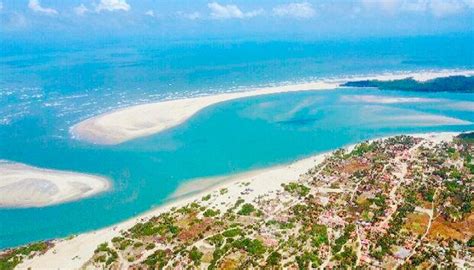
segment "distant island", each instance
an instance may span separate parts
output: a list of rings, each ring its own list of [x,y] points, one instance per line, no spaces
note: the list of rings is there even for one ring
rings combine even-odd
[[[35,269],[37,265],[48,265],[60,256],[67,268],[106,269],[244,269],[254,268],[271,269],[287,268],[291,269],[328,268],[425,269],[436,267],[447,269],[468,269],[474,267],[473,249],[474,243],[472,178],[474,174],[472,163],[473,148],[472,133],[455,137],[439,134],[412,136],[399,136],[362,143],[348,149],[340,149],[326,156],[319,162],[311,161],[310,169],[296,178],[260,193],[257,181],[249,179],[231,184],[200,197],[189,203],[174,207],[155,216],[130,222],[126,227],[114,227],[104,231],[57,241],[42,242],[7,250],[0,254],[0,269],[29,268]],[[78,252],[78,246],[87,246],[87,252]],[[272,185],[267,181],[264,186]]]
[[[468,133],[464,133],[459,135],[458,138],[462,140],[468,141],[472,143],[474,143],[474,132],[470,132]]]
[[[404,79],[394,80],[388,80],[384,81],[380,80],[368,80],[350,81],[343,84],[340,86],[353,87],[375,87],[381,90],[397,90],[406,91],[429,92],[455,92],[474,93],[474,76],[467,76],[459,75],[455,76],[442,77],[424,81],[418,81],[410,77]]]

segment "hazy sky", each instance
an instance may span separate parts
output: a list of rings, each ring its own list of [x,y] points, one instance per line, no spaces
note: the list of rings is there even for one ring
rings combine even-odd
[[[314,38],[327,37],[331,38],[346,37],[420,35],[468,32],[474,32],[474,0],[344,0],[326,1],[322,0],[294,1],[289,0],[239,1],[167,0],[19,0],[0,0],[0,32],[3,36],[22,37],[49,36],[59,38],[66,37],[93,38],[139,36],[152,36],[171,39],[190,38],[241,38],[259,36],[279,38],[291,37]]]

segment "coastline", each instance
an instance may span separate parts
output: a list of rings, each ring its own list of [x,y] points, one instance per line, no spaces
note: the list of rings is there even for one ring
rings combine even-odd
[[[339,88],[341,84],[353,80],[393,80],[411,77],[419,81],[424,81],[440,77],[459,75],[474,75],[474,70],[439,70],[435,71],[404,72],[396,73],[383,73],[378,75],[356,76],[351,76],[321,80],[305,83],[277,86],[250,89],[243,91],[188,98],[137,105],[124,108],[101,114],[84,120],[72,126],[69,131],[73,138],[91,143],[109,145],[119,144],[130,140],[155,134],[176,126],[182,123],[206,107],[223,102],[241,98],[280,93],[304,91],[331,90]]]
[[[63,203],[90,197],[111,189],[111,182],[105,178],[99,176],[65,171],[46,169],[31,166],[24,164],[0,160],[0,173],[2,177],[0,184],[0,208],[13,208],[36,207],[41,207]]]
[[[113,237],[118,236],[120,232],[128,229],[137,223],[158,215],[175,207],[180,207],[195,201],[202,201],[202,197],[209,194],[216,195],[207,204],[221,210],[233,204],[239,197],[249,202],[264,194],[274,194],[281,189],[281,184],[293,181],[313,167],[322,162],[331,151],[315,155],[290,163],[230,176],[213,178],[224,179],[224,182],[215,184],[198,191],[181,193],[168,203],[148,211],[140,215],[114,225],[94,231],[81,234],[71,238],[54,240],[55,246],[44,254],[25,261],[19,265],[17,269],[40,268],[46,266],[58,269],[76,269],[81,267],[92,255],[97,246],[103,242],[110,241]],[[435,133],[408,134],[408,135],[438,142],[450,140],[460,132],[433,132]],[[189,182],[182,185],[200,186],[201,183],[210,179],[196,179],[193,183]],[[342,147],[350,151],[356,144]],[[396,136],[392,135],[374,139],[370,141]]]
[[[225,207],[226,204],[233,203],[239,196],[250,201],[256,197],[267,192],[280,188],[282,183],[290,182],[296,179],[302,174],[323,160],[326,155],[331,152],[326,152],[285,165],[281,165],[240,174],[235,177],[230,176],[229,180],[201,191],[184,194],[175,199],[171,198],[170,202],[152,209],[135,217],[111,226],[94,231],[88,232],[69,238],[58,239],[54,240],[55,246],[44,254],[25,261],[16,267],[19,269],[32,269],[48,267],[53,269],[79,269],[92,255],[97,246],[103,242],[110,241],[113,237],[118,236],[120,232],[128,229],[137,223],[158,215],[175,207],[180,207],[195,201],[199,201],[205,194],[220,194],[220,190],[224,188],[227,189],[225,196],[219,196],[213,203],[220,207]],[[245,195],[240,194],[247,189],[253,189],[257,192],[250,192]],[[242,182],[250,182],[250,185],[238,185]],[[271,180],[267,182],[264,179]]]

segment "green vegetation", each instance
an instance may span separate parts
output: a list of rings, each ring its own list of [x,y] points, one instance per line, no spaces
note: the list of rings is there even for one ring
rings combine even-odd
[[[393,217],[389,223],[389,228],[386,234],[382,235],[378,240],[375,248],[372,252],[372,256],[379,259],[387,254],[391,254],[391,247],[396,243],[396,239],[401,229],[405,219],[408,214],[414,211],[415,207],[410,204],[406,203],[399,207]]]
[[[368,152],[374,151],[373,150],[376,144],[372,143],[369,143],[365,142],[357,145],[349,154],[349,156],[352,156],[359,157]]]
[[[254,206],[252,204],[248,203],[247,203],[243,205],[242,206],[240,211],[238,211],[239,216],[240,215],[244,215],[247,216],[249,215],[256,210]]]
[[[203,206],[196,201],[137,224],[106,243],[99,245],[94,256],[89,263],[96,268],[117,269],[123,261],[128,261],[132,269],[159,269],[165,266],[174,269],[193,269],[197,268],[218,269],[307,269],[320,267],[323,261],[332,269],[364,269],[374,267],[378,268],[398,264],[400,269],[433,268],[453,269],[456,261],[471,262],[474,237],[464,231],[472,218],[473,184],[474,175],[469,169],[472,159],[474,146],[461,139],[451,142],[435,143],[407,136],[398,136],[393,138],[357,145],[352,152],[338,151],[294,181],[284,185],[271,196],[267,194],[257,197],[247,203],[241,198],[218,206],[216,202]],[[413,254],[408,260],[403,260],[400,255]],[[428,224],[432,225],[425,235]],[[430,221],[430,211],[434,213]],[[311,190],[320,192],[312,194]],[[211,199],[207,196],[201,200]],[[410,249],[416,245],[416,250]]]
[[[342,235],[335,240],[332,249],[333,254],[335,254],[339,252],[345,244],[350,238],[351,233],[355,230],[355,225],[353,224],[348,224],[344,229],[344,231]]]
[[[300,270],[303,270],[313,268],[317,268],[321,263],[321,261],[317,255],[317,254],[312,253],[308,252],[304,252],[301,256],[296,256],[296,259],[295,257],[298,266]]]
[[[153,254],[149,256],[144,260],[144,264],[147,265],[153,269],[158,268],[158,269],[162,269],[167,263],[169,258],[168,257],[167,252],[163,250],[158,250],[153,253]]]
[[[267,222],[268,227],[269,226],[272,225],[276,225],[276,227],[282,230],[286,230],[291,229],[295,227],[295,224],[292,222],[285,222],[273,220],[271,220]]]
[[[469,132],[467,133],[463,133],[458,135],[457,138],[464,142],[472,144],[473,142],[474,144],[474,132]]]
[[[145,249],[147,250],[151,250],[155,248],[155,244],[154,243],[150,243],[146,245]]]
[[[203,253],[198,250],[194,245],[193,247],[189,253],[189,258],[193,261],[196,266],[199,266],[201,263],[201,259],[203,255]]]
[[[143,223],[138,223],[130,229],[131,234],[135,237],[142,237],[155,235],[159,235],[163,236],[167,234],[175,235],[179,232],[179,228],[173,224],[174,222],[169,216],[165,215],[161,215],[159,220],[161,221],[158,224],[153,220]]]
[[[356,254],[353,250],[352,247],[344,247],[344,250],[341,252],[335,255],[334,258],[335,260],[340,261],[341,266],[343,266],[343,268],[353,268],[353,267],[356,263],[357,259],[357,255]]]
[[[237,227],[238,228],[233,228],[223,232],[222,235],[223,236],[229,238],[237,236],[241,234],[242,234],[242,230],[241,229]]]
[[[474,174],[474,168],[473,155],[472,151],[468,151],[474,146],[474,132],[469,132],[471,133],[464,133],[457,136],[456,140],[457,140],[459,144],[463,146],[462,151],[461,149],[460,154],[464,160],[464,164],[463,165],[468,169],[471,174]]]
[[[248,238],[242,238],[244,239],[239,239],[232,242],[233,247],[236,248],[242,249],[246,251],[251,255],[259,256],[265,253],[265,248],[263,244],[260,240],[254,239],[252,240]]]
[[[282,184],[282,186],[284,189],[286,191],[292,194],[295,194],[300,196],[303,197],[309,194],[310,190],[311,189],[306,186],[295,182],[292,182],[288,184]]]
[[[220,212],[219,210],[207,209],[203,214],[204,217],[213,217],[221,213]]]
[[[273,251],[268,257],[266,262],[268,266],[277,266],[279,265],[282,258],[282,255],[276,251]]]
[[[103,243],[98,246],[98,248],[93,252],[98,255],[95,259],[96,262],[100,262],[105,263],[106,266],[110,265],[115,262],[118,258],[118,253],[114,250],[110,248],[109,248],[107,243]]]
[[[468,240],[467,245],[467,246],[472,248],[473,246],[474,248],[474,236],[470,236],[472,237]]]
[[[431,187],[421,186],[419,192],[422,194],[423,198],[424,199],[429,202],[433,202],[435,193],[435,189]]]
[[[31,256],[36,253],[42,253],[46,252],[49,247],[46,242],[37,242],[39,243],[34,243],[25,246],[10,250],[5,253],[0,255],[0,270],[7,270],[14,269],[16,265],[20,264],[23,260],[23,259]]]
[[[440,197],[445,201],[449,202],[449,205],[441,209],[444,217],[449,220],[454,221],[461,219],[465,217],[471,213],[473,207],[471,202],[474,200],[474,196],[471,187],[459,180],[452,181],[444,181],[445,189],[441,192]]]
[[[344,84],[341,86],[354,87],[375,87],[381,90],[395,90],[410,91],[433,92],[465,92],[470,93],[474,92],[474,76],[451,76],[447,77],[438,78],[423,82],[416,81],[412,78],[408,78],[399,80],[384,81],[376,80],[351,81]]]
[[[125,240],[124,239],[121,243],[120,241],[120,244],[118,248],[118,249],[123,250],[124,250],[133,243],[133,241],[128,239]]]
[[[322,244],[326,244],[330,243],[328,241],[327,228],[325,225],[315,224],[312,226],[311,233],[312,245],[316,247],[318,247],[322,245]]]
[[[213,236],[208,238],[207,241],[213,245],[217,247],[221,247],[224,242],[224,238],[222,234],[217,234]]]

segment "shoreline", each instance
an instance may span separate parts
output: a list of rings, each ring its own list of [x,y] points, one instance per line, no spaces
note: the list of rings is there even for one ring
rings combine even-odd
[[[18,208],[41,207],[59,204],[87,198],[105,192],[110,189],[112,185],[110,181],[105,178],[100,176],[59,170],[46,169],[27,165],[22,163],[0,160],[0,173],[2,177],[0,184],[0,208]]]
[[[250,200],[257,196],[276,188],[280,188],[281,183],[289,182],[297,178],[311,168],[322,161],[330,152],[325,152],[290,163],[252,171],[239,174],[237,177],[227,176],[229,180],[200,191],[188,193],[175,198],[169,198],[169,201],[162,205],[154,207],[138,215],[107,227],[83,233],[69,237],[60,238],[50,240],[55,243],[55,246],[44,254],[25,261],[16,267],[19,269],[32,269],[41,268],[46,266],[57,269],[79,269],[92,255],[97,246],[103,242],[110,241],[113,237],[118,236],[120,232],[128,229],[137,223],[142,222],[169,210],[175,207],[180,207],[195,201],[200,201],[203,196],[213,193],[219,194],[220,190],[224,188],[228,189],[227,196],[220,196],[218,204],[239,195],[247,186],[239,188],[235,185],[243,181],[254,183],[259,188],[257,192],[252,193],[247,196],[246,200]],[[271,185],[262,180],[271,178]]]
[[[240,197],[246,201],[250,201],[264,194],[271,194],[282,188],[281,184],[293,181],[313,167],[322,162],[326,156],[332,153],[335,149],[314,155],[289,163],[242,173],[235,175],[210,178],[227,179],[222,183],[210,186],[198,191],[181,194],[163,205],[156,207],[134,217],[113,225],[93,231],[80,234],[71,238],[65,238],[52,240],[56,245],[44,254],[25,261],[19,265],[17,269],[40,268],[46,266],[58,269],[76,269],[81,267],[92,255],[97,246],[103,242],[110,241],[113,237],[118,236],[120,232],[128,229],[137,223],[145,221],[175,207],[180,207],[195,201],[201,201],[204,195],[217,194],[217,197],[209,202],[218,208],[228,207]],[[406,134],[408,135],[434,141],[450,140],[461,132],[433,132],[427,133]],[[340,147],[350,151],[357,143]],[[201,178],[193,180],[195,185],[199,185],[201,181],[210,180]],[[372,141],[397,136],[397,134],[368,140]],[[189,181],[181,186],[193,184]]]
[[[227,101],[243,98],[264,95],[283,93],[305,91],[332,90],[339,88],[341,84],[353,80],[393,80],[411,77],[419,81],[424,81],[440,77],[459,75],[474,75],[474,70],[430,70],[414,72],[384,73],[376,75],[356,76],[323,79],[305,83],[294,84],[256,88],[251,88],[247,90],[196,97],[164,101],[131,106],[96,115],[73,125],[69,131],[73,138],[95,144],[114,145],[138,138],[155,134],[179,125],[203,109],[210,106]]]

